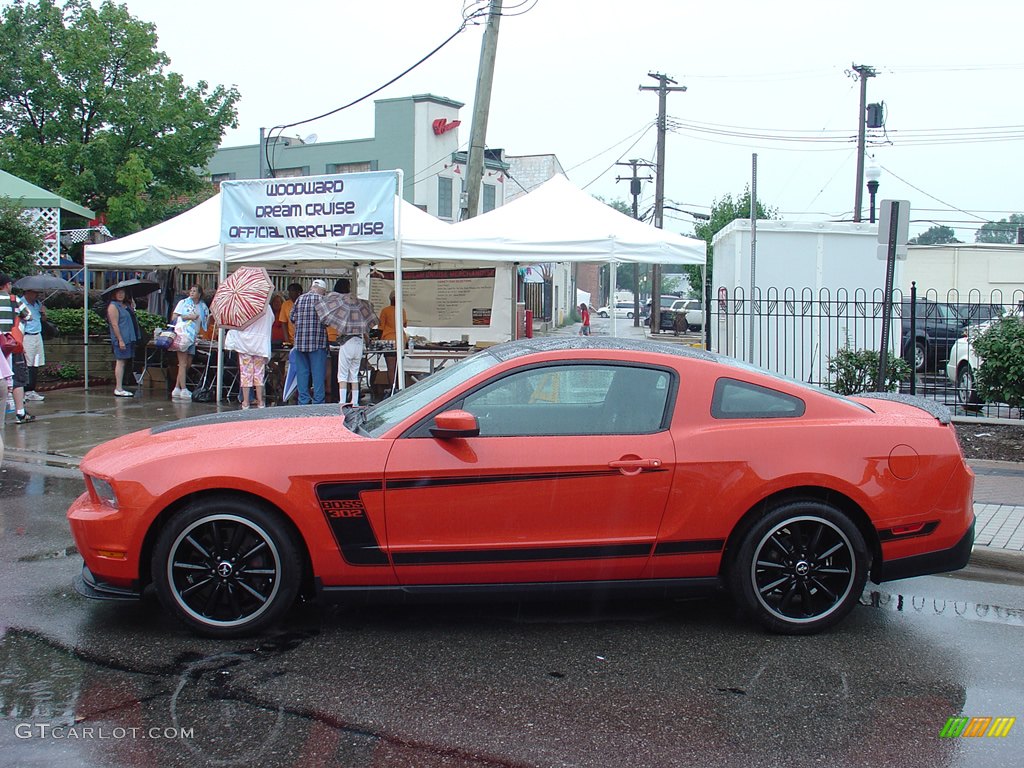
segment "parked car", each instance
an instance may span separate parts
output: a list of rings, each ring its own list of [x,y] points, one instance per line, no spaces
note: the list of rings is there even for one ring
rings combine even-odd
[[[619,302],[615,304],[614,310],[616,318],[625,318],[632,319],[634,316],[634,304],[631,302]],[[604,306],[598,309],[598,315],[603,318],[607,318],[611,316],[612,308],[608,306]]]
[[[377,404],[338,415],[335,405],[240,411],[190,418],[114,439],[91,450],[80,464],[87,490],[68,509],[69,524],[85,566],[76,588],[90,597],[132,599],[152,585],[167,611],[201,634],[226,638],[255,632],[281,621],[300,595],[337,600],[441,598],[462,592],[497,599],[558,594],[680,594],[727,589],[752,618],[776,633],[810,634],[834,625],[857,606],[865,584],[963,568],[973,545],[973,476],[964,461],[947,408],[931,401],[870,396],[844,397],[700,349],[616,338],[559,336],[515,341],[484,349]]]
[[[976,392],[975,385],[975,373],[983,362],[974,350],[974,340],[991,325],[992,319],[977,326],[970,326],[952,346],[946,368],[947,378],[953,383],[957,402],[963,405],[977,405],[983,402]],[[1024,315],[1024,310],[1018,308],[1014,313],[1019,319]],[[1000,312],[991,312],[990,318]]]
[[[662,315],[669,311],[674,303],[683,298],[675,294],[662,294],[660,298],[660,311]],[[643,316],[645,319],[645,325],[651,326],[652,304],[652,300],[648,299],[645,303],[643,310]],[[674,330],[672,325],[666,326],[663,318],[660,327],[663,330]]]
[[[916,372],[936,371],[938,366],[948,360],[950,349],[963,332],[970,320],[964,319],[953,304],[936,302],[918,298],[916,305],[915,330],[911,331],[911,301],[903,301],[900,308],[902,329],[902,346],[904,358],[911,364]]]
[[[662,330],[683,331],[697,331],[703,329],[705,316],[701,301],[697,299],[679,299],[674,302],[668,310],[663,310],[661,317],[660,326]]]

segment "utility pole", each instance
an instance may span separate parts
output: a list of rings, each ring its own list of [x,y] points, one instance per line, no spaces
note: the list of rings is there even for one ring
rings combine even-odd
[[[641,189],[641,181],[650,181],[652,176],[638,177],[637,172],[638,166],[650,167],[650,163],[634,159],[624,163],[618,162],[615,165],[632,166],[632,177],[617,177],[616,181],[630,180],[630,192],[632,196],[632,214],[634,219],[639,219],[638,208],[638,199]],[[640,303],[639,280],[639,264],[634,262],[633,266],[634,288],[634,327],[640,327]]]
[[[648,73],[648,76],[660,82],[657,87],[639,86],[640,91],[657,91],[659,96],[656,172],[656,185],[654,219],[655,228],[663,228],[664,194],[665,150],[667,97],[670,91],[687,91],[686,86],[676,86],[676,81],[663,73]],[[652,265],[652,298],[651,333],[660,333],[661,278],[659,265]]]
[[[462,210],[462,219],[475,217],[479,213],[480,189],[484,165],[484,152],[488,119],[499,26],[502,10],[502,0],[490,0],[490,7],[482,42],[472,124],[471,129],[466,178],[464,182],[467,186],[466,205]]]
[[[877,75],[876,70],[870,66],[853,64],[852,69],[860,78],[860,101],[859,106],[856,187],[853,217],[854,222],[860,222],[862,218],[863,191],[864,185],[864,165],[866,134],[867,88],[867,80]]]

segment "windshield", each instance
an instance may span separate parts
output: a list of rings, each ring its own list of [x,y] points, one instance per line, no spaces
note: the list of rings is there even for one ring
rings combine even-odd
[[[450,391],[471,378],[497,364],[499,360],[485,351],[466,358],[451,366],[447,366],[367,410],[359,413],[355,423],[346,422],[346,426],[370,437],[377,437],[430,403],[443,398]]]

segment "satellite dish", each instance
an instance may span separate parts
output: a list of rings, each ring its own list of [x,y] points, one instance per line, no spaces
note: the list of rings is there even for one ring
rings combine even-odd
[[[318,134],[312,133],[305,137],[304,142],[306,144],[314,144],[318,139]]]

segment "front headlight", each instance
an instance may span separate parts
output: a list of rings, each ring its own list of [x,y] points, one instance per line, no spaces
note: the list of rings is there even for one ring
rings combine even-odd
[[[116,494],[111,484],[103,479],[89,476],[88,480],[92,487],[93,493],[96,499],[102,504],[114,508],[118,508],[118,502]]]

